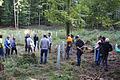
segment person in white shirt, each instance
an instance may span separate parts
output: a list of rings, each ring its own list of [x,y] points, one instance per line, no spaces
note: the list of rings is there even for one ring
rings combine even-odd
[[[99,45],[100,47],[99,43],[102,43],[101,38],[102,40],[102,36],[100,36],[99,35],[98,40],[95,46],[95,51],[96,49],[95,54],[95,61],[96,65],[99,65],[100,56]]]
[[[30,51],[33,52],[34,46],[34,42],[30,36],[27,38],[27,43],[28,53],[30,53]]]

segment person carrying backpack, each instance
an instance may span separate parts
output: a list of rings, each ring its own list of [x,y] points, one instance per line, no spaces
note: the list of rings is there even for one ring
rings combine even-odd
[[[82,48],[84,45],[84,43],[80,38],[78,34],[76,37],[76,42],[77,54],[76,53],[77,57],[77,66],[80,66],[81,58],[82,53],[83,54]]]

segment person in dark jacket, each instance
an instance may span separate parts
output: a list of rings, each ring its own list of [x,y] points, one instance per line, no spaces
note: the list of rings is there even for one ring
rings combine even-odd
[[[28,49],[27,42],[27,38],[31,37],[30,36],[29,34],[26,34],[25,39],[25,51],[29,50]]]
[[[17,51],[15,38],[13,37],[12,41],[11,42],[11,56],[13,53],[14,50],[16,55],[17,55]]]
[[[79,36],[76,36],[76,42],[77,54],[77,66],[80,66],[81,58],[82,53],[83,55],[82,47],[84,46],[84,42],[81,40]]]
[[[39,39],[36,33],[33,38],[34,40],[34,52],[37,46],[38,51],[39,49]]]
[[[104,68],[107,72],[108,65],[108,61],[107,63],[109,52],[111,52],[113,50],[112,46],[109,42],[109,38],[106,38],[104,43],[102,45],[102,53],[101,51],[102,57],[102,61],[103,67],[106,67]]]
[[[105,48],[103,46],[105,42],[106,37],[105,39],[104,35],[101,39],[101,42],[98,43],[99,47],[99,55],[98,64],[96,65],[100,65],[102,61],[102,55],[104,52],[103,48]]]

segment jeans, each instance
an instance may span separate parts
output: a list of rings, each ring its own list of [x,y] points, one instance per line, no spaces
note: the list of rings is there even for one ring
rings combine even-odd
[[[28,45],[28,52],[29,54],[31,50],[32,53],[32,49],[31,45]]]
[[[99,49],[96,49],[95,58],[96,65],[99,65],[100,63],[100,57],[101,59]]]
[[[27,51],[28,47],[26,42],[25,45],[25,51]]]
[[[44,64],[47,63],[47,56],[48,50],[46,49],[41,49],[41,55],[40,62],[42,65],[43,61],[43,54],[45,54],[44,60]]]
[[[81,60],[82,51],[81,50],[77,50],[77,65],[80,66]]]
[[[10,49],[8,48],[4,49],[6,50],[6,55],[5,53],[6,58],[8,56],[10,56]]]
[[[69,54],[71,46],[67,46],[66,51],[67,55],[67,59],[69,59],[69,55],[71,54]]]
[[[14,50],[17,56],[17,51],[16,47],[15,47],[11,49],[11,56],[13,53]]]

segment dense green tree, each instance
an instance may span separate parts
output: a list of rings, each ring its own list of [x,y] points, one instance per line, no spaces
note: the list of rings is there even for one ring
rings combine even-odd
[[[22,25],[40,25],[41,23],[44,24],[64,24],[67,32],[68,35],[72,29],[77,27],[86,28],[108,28],[114,25],[115,24],[119,24],[120,22],[120,4],[120,0],[15,0],[15,5],[17,24]],[[13,0],[0,0],[0,25],[14,26],[15,22],[14,11],[14,7]]]

